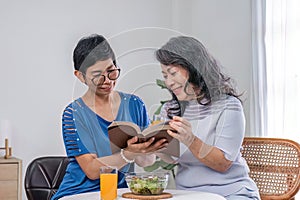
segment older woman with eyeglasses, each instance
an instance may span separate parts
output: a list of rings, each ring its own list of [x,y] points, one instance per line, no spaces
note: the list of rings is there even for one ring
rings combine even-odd
[[[153,138],[143,143],[137,143],[137,136],[127,141],[128,146],[118,153],[112,154],[107,130],[112,121],[130,121],[135,123],[143,129],[149,125],[149,120],[145,106],[142,100],[137,96],[113,90],[121,71],[116,62],[115,54],[107,41],[103,36],[97,35],[91,35],[80,40],[74,50],[73,57],[75,71],[74,72],[75,76],[83,83],[87,86],[87,91],[83,96],[75,100],[65,108],[62,118],[62,123],[63,137],[67,155],[70,160],[66,173],[57,193],[52,198],[52,200],[60,198],[64,196],[87,192],[99,191],[99,168],[104,165],[113,166],[117,166],[119,170],[118,179],[118,188],[127,187],[124,176],[124,172],[128,172],[131,164],[135,163],[143,167],[154,163],[156,157],[152,153],[166,146],[163,139],[154,143]]]

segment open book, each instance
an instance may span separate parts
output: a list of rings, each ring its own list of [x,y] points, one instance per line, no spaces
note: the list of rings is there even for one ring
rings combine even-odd
[[[143,142],[146,141],[152,137],[156,137],[154,142],[164,138],[167,139],[168,143],[167,147],[162,152],[167,154],[173,156],[179,157],[179,141],[168,134],[167,130],[172,128],[169,125],[169,121],[163,122],[155,125],[151,125],[147,128],[142,131],[140,130],[139,126],[131,122],[123,121],[114,121],[108,128],[108,133],[110,140],[112,153],[116,153],[122,149],[127,147],[127,140],[135,136],[139,136],[139,142]]]

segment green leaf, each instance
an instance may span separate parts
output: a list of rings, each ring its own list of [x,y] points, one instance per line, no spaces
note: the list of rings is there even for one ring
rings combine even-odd
[[[156,84],[162,88],[160,89],[166,89],[167,88],[164,81],[159,79],[156,79]]]
[[[160,165],[163,169],[168,170],[173,170],[173,168],[178,164],[173,164],[167,163],[162,160],[160,160]]]
[[[153,165],[145,167],[144,168],[145,171],[150,172],[151,172],[159,168],[160,166],[160,165],[159,161],[156,161]]]
[[[159,79],[156,79],[156,84],[162,88],[160,89],[166,89],[167,88],[164,81]],[[161,111],[161,109],[163,105],[163,104],[167,102],[167,100],[163,101],[160,101],[161,104],[155,112],[154,114],[159,115]]]
[[[166,102],[169,102],[166,100],[164,101],[160,101],[161,104],[154,113],[155,115],[159,115],[161,111],[161,109]]]
[[[161,104],[154,113],[155,115],[159,115],[161,111],[161,109],[163,105],[164,104]]]
[[[144,168],[145,171],[150,172],[154,171],[160,168],[164,169],[165,170],[173,170],[173,168],[178,164],[173,164],[167,163],[162,160],[157,160],[153,165],[145,167]]]

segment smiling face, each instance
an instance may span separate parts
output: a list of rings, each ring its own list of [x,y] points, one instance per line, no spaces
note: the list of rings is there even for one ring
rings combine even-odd
[[[88,68],[87,69],[85,73],[79,72],[80,71],[75,71],[75,75],[84,83],[89,87],[89,91],[97,95],[106,95],[110,94],[113,90],[116,83],[116,80],[112,80],[107,76],[112,77],[114,77],[114,72],[117,68],[114,64],[112,60],[113,59],[109,59],[102,61],[98,61],[93,65]],[[100,84],[97,82],[102,79],[102,81],[104,77],[104,82]],[[109,76],[108,73],[112,73]]]
[[[165,83],[168,89],[169,89],[177,96],[178,100],[183,101],[192,100],[190,99],[195,99],[196,97],[194,90],[194,86],[190,83],[188,81],[189,77],[189,73],[187,70],[180,66],[176,65],[161,65],[163,77],[164,77]]]

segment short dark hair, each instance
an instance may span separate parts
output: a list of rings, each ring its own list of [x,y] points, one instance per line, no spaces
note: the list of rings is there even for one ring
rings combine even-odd
[[[93,65],[98,61],[101,61],[106,60],[110,58],[112,59],[114,64],[116,65],[116,61],[114,52],[113,50],[106,39],[101,35],[96,34],[92,34],[92,35],[85,37],[81,38],[75,48],[73,52],[73,55],[74,69],[82,72],[86,72],[87,68],[88,68]]]

